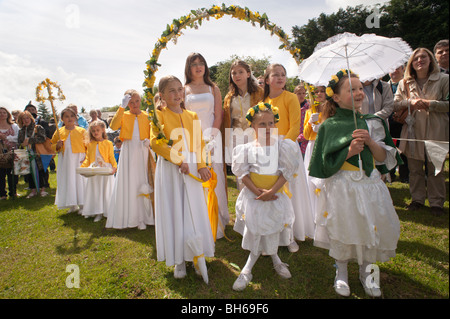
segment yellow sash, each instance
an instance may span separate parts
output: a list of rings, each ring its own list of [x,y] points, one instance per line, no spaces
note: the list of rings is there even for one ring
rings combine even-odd
[[[251,172],[250,173],[250,178],[256,187],[264,189],[269,189],[275,184],[279,177],[278,175],[263,175]],[[282,193],[280,192],[284,192],[291,199],[292,195],[288,187],[288,183],[285,183],[277,192]]]
[[[353,171],[359,171],[359,168],[358,167],[354,165],[349,163],[348,161],[344,161],[344,163],[341,167],[340,170]],[[375,167],[375,161],[373,161],[374,165],[374,169]]]

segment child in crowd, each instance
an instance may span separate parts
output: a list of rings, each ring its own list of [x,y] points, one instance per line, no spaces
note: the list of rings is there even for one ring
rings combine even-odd
[[[312,212],[315,216],[316,211],[317,197],[316,192],[318,181],[314,178],[309,175],[309,169],[308,169],[317,133],[323,120],[323,114],[322,112],[323,106],[326,100],[325,86],[316,86],[314,90],[315,99],[314,104],[310,109],[306,111],[304,123],[303,135],[308,142],[305,153],[304,160],[305,169],[307,173],[308,186]]]
[[[173,139],[172,147],[162,139],[158,127],[153,126],[151,132],[151,147],[158,156],[155,175],[155,226],[158,261],[165,261],[167,266],[175,265],[174,278],[182,278],[186,276],[186,261],[196,261],[197,257],[214,257],[214,241],[208,214],[205,198],[201,181],[208,181],[212,175],[205,164],[204,145],[200,124],[196,113],[184,109],[183,102],[183,87],[181,81],[173,76],[166,76],[159,81],[159,90],[161,99],[167,106],[155,112],[165,137]],[[200,255],[189,244],[196,237],[200,242],[203,250]]]
[[[106,133],[106,126],[104,122],[98,119],[90,123],[87,136],[87,150],[86,157],[81,166],[82,167],[108,167],[113,169],[112,175],[98,175],[87,178],[84,198],[85,202],[82,216],[88,217],[95,216],[94,222],[101,220],[102,216],[107,216],[107,208],[111,199],[114,183],[114,174],[117,169],[117,164],[114,156],[113,145],[107,138]]]
[[[285,185],[287,181],[292,181],[300,163],[301,156],[298,144],[289,139],[281,139],[274,134],[275,124],[279,120],[278,109],[269,104],[261,102],[249,110],[246,117],[250,123],[256,135],[256,139],[250,143],[238,145],[234,148],[233,155],[232,171],[245,186],[240,193],[236,202],[236,221],[234,229],[242,235],[242,248],[250,251],[248,259],[238,278],[233,285],[233,289],[239,291],[244,289],[252,279],[252,268],[262,252],[271,256],[276,272],[283,278],[290,278],[291,276],[286,264],[281,261],[277,253],[279,246],[287,246],[293,242],[293,224],[295,217],[289,191]]]
[[[113,147],[114,152],[114,156],[117,163],[119,162],[120,153],[122,145],[122,140],[118,136],[114,138],[114,149]]]
[[[263,90],[258,84],[251,72],[250,66],[245,62],[241,60],[236,60],[231,65],[229,79],[229,91],[224,99],[224,111],[223,124],[224,130],[223,135],[225,138],[225,161],[227,164],[231,163],[232,152],[235,147],[240,144],[247,143],[252,136],[248,136],[245,131],[249,126],[245,117],[248,110],[262,100]],[[237,186],[239,191],[243,188],[243,184],[239,180]]]
[[[144,201],[150,201],[149,196],[151,189],[148,180],[148,164],[150,129],[150,121],[148,118],[148,114],[140,109],[141,103],[141,98],[139,94],[136,90],[127,90],[124,95],[121,105],[110,123],[110,129],[116,130],[120,129],[120,138],[123,142],[111,201],[108,212],[106,227],[120,229],[137,227],[142,230],[146,229],[146,225],[154,225],[153,211],[151,205],[147,205]],[[128,107],[129,111],[124,110]]]
[[[324,179],[318,202],[318,213],[316,217],[316,234],[313,245],[329,249],[329,255],[335,259],[337,269],[334,285],[335,291],[341,296],[350,296],[347,266],[349,260],[356,260],[360,266],[359,277],[365,291],[370,296],[379,297],[381,293],[378,282],[371,282],[371,264],[379,261],[384,262],[394,257],[400,230],[400,224],[387,187],[381,179],[381,174],[396,166],[401,160],[384,121],[379,117],[369,114],[363,115],[359,113],[364,97],[363,87],[358,77],[352,72],[349,79],[347,70],[342,70],[333,76],[326,90],[327,98],[323,113],[325,120],[320,127],[311,159],[310,168],[310,175],[319,178]],[[356,130],[352,104],[356,110]],[[358,153],[362,161],[362,168],[359,167]]]
[[[264,92],[263,101],[279,108],[279,115],[280,119],[276,125],[280,138],[289,139],[295,142],[299,134],[301,113],[300,112],[300,104],[296,95],[286,90],[286,70],[282,64],[272,64],[266,69],[264,77]],[[289,183],[289,188],[292,195],[291,199],[295,214],[294,231],[294,237],[299,240],[304,241],[306,237],[314,238],[314,220],[310,202],[307,184],[307,178],[302,158],[300,158],[300,164],[296,173],[296,177]],[[294,239],[288,247],[290,252],[296,252],[300,248]]]
[[[69,213],[78,210],[81,215],[84,201],[86,178],[81,175],[76,173],[76,169],[84,161],[86,152],[85,139],[86,130],[77,125],[77,115],[72,107],[67,107],[61,113],[61,119],[64,125],[55,131],[51,140],[53,149],[58,153],[57,176],[57,187],[55,199],[55,205],[60,209],[69,208]]]
[[[207,144],[214,145],[211,151],[211,157],[212,167],[217,176],[217,184],[215,190],[218,202],[219,210],[219,222],[222,227],[218,227],[217,232],[217,238],[221,238],[224,236],[223,231],[224,227],[229,223],[229,219],[226,178],[225,177],[222,147],[222,139],[220,131],[223,117],[222,102],[221,94],[218,86],[214,84],[210,78],[210,72],[205,59],[200,53],[192,53],[187,57],[185,67],[185,109],[195,112],[201,122],[201,126],[203,137]]]
[[[304,157],[308,141],[304,136],[303,133],[303,125],[306,111],[310,108],[310,106],[309,102],[306,98],[306,94],[307,94],[305,86],[305,84],[303,83],[295,87],[294,92],[294,93],[297,97],[299,101],[301,110],[300,131],[299,135],[297,138],[297,142],[299,143],[302,154],[303,158]]]

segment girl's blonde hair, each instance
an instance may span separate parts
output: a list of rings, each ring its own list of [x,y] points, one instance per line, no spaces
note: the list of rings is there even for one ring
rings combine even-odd
[[[138,91],[134,89],[127,89],[129,90],[125,91],[124,95],[127,95],[128,94],[132,96],[134,95],[138,95],[140,98],[140,95]]]
[[[323,105],[322,111],[323,119],[324,120],[335,115],[336,111],[336,108],[339,108],[339,106],[330,96]],[[333,88],[334,95],[335,94],[339,94],[342,86],[345,81],[348,80],[348,75],[345,75],[337,82]],[[357,78],[359,79],[358,75],[351,73],[350,76],[352,78]]]
[[[170,82],[174,81],[178,81],[181,85],[183,85],[181,81],[175,76],[171,75],[169,75],[161,78],[158,85],[159,95],[159,100],[155,103],[156,108],[160,110],[161,109],[162,99],[161,93],[163,93]],[[180,105],[182,109],[185,109],[184,101],[182,101]]]
[[[103,128],[102,137],[103,139],[107,139],[106,131],[106,127],[105,123],[101,120],[96,120],[92,122],[91,122],[86,133],[86,144],[88,144],[93,141],[96,141],[95,137],[93,136],[91,128],[99,126]]]
[[[266,69],[266,70],[264,74],[264,90],[263,101],[269,96],[270,92],[270,88],[268,84],[267,85],[267,80],[273,71],[275,67],[282,67],[286,75],[287,75],[287,72],[285,67],[281,64],[270,64]],[[286,86],[285,84],[284,90],[286,90]]]
[[[404,75],[405,80],[406,79],[411,78],[415,79],[417,78],[417,74],[414,68],[413,67],[413,61],[416,54],[421,50],[425,51],[429,57],[430,62],[428,72],[428,76],[433,73],[438,73],[440,69],[435,59],[433,54],[426,48],[420,47],[416,49],[415,49],[411,55],[407,63]]]

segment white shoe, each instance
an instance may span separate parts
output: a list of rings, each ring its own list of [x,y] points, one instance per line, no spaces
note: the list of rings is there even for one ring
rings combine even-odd
[[[236,291],[242,291],[245,289],[252,279],[252,274],[250,273],[248,274],[244,273],[240,273],[239,277],[236,280],[233,285],[232,289]]]
[[[99,214],[95,216],[97,217],[94,218],[94,222],[97,222],[101,220],[103,216],[101,215],[103,214]]]
[[[68,213],[72,213],[78,211],[79,209],[80,208],[76,205],[73,206],[72,205],[68,211]]]
[[[294,253],[298,251],[299,249],[299,248],[298,244],[294,241],[288,245],[288,248],[289,252]]]
[[[185,262],[181,263],[183,264],[179,264],[175,265],[174,273],[174,277],[178,279],[181,279],[185,277],[186,275],[186,269]]]
[[[290,272],[288,269],[288,264],[282,262],[274,266],[275,271],[283,278],[286,279],[288,279],[292,277]]]
[[[360,275],[360,281],[363,287],[366,294],[371,297],[380,297],[381,295],[381,291],[380,287],[375,287],[369,288],[366,284],[366,280],[363,280]]]
[[[334,287],[336,293],[342,296],[346,297],[350,296],[350,288],[347,282],[346,281],[335,278]]]

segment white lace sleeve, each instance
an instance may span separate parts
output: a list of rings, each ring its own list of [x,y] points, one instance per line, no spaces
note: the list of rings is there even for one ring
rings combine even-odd
[[[380,165],[385,164],[388,170],[393,169],[397,164],[396,155],[397,149],[385,144],[383,140],[385,139],[385,132],[383,124],[381,123],[381,119],[375,118],[366,120],[369,129],[369,133],[372,139],[375,141],[386,150],[386,157],[384,161],[380,162],[376,161],[376,165]]]
[[[242,178],[250,173],[250,166],[248,160],[248,144],[242,144],[237,146],[233,149],[232,158],[232,171],[235,176],[239,179],[243,179]]]
[[[301,154],[299,145],[295,142],[289,139],[284,139],[286,140],[279,141],[279,159],[278,168],[282,175],[288,182],[292,182],[293,179],[299,167]]]

